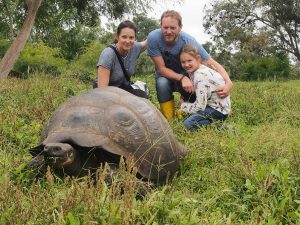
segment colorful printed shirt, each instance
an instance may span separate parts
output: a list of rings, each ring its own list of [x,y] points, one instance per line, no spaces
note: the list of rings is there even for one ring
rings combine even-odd
[[[196,99],[194,103],[185,102],[181,104],[181,110],[187,113],[194,114],[205,109],[207,105],[217,110],[225,115],[229,114],[231,107],[230,97],[221,98],[217,95],[216,90],[217,89],[225,84],[225,82],[221,75],[217,72],[204,65],[201,65],[198,70],[191,74],[189,74],[190,78],[194,85],[195,89]]]

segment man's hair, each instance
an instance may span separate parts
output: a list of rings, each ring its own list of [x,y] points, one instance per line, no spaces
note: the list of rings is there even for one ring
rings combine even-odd
[[[162,22],[162,19],[166,17],[170,17],[175,19],[178,21],[178,25],[181,27],[182,27],[182,18],[179,12],[178,12],[174,10],[168,10],[162,13],[164,14],[161,15],[161,19],[160,22]]]

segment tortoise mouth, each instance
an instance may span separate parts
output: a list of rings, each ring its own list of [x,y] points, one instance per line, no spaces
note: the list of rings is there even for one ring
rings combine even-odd
[[[43,153],[45,160],[46,163],[52,165],[56,167],[61,167],[72,164],[74,161],[77,154],[76,150],[70,145],[66,143],[50,143],[46,145],[45,146],[43,152]]]
[[[46,164],[51,165],[57,167],[62,167],[67,166],[73,163],[74,161],[74,157],[72,152],[70,155],[66,156],[48,156],[44,155],[44,159]]]

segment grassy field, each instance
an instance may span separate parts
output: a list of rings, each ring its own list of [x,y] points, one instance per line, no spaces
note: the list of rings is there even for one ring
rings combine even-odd
[[[39,136],[43,126],[56,108],[69,97],[89,90],[91,86],[70,78],[54,78],[39,73],[26,80],[11,79],[0,81],[0,224],[132,224],[180,224],[184,225],[199,224],[300,224],[300,82],[237,82],[231,95],[232,103],[232,113],[224,125],[234,125],[235,131],[214,126],[193,133],[185,130],[180,120],[174,120],[171,125],[177,138],[188,148],[189,153],[182,163],[178,176],[166,185],[154,188],[142,199],[135,198],[136,179],[125,169],[119,173],[125,178],[123,195],[119,194],[119,183],[115,182],[108,188],[103,181],[103,173],[99,172],[99,178],[96,184],[87,177],[79,179],[59,178],[49,170],[43,178],[32,180],[32,175],[22,172],[22,165],[31,158],[27,149],[38,144]],[[147,77],[152,91],[151,101],[157,106],[152,77]]]

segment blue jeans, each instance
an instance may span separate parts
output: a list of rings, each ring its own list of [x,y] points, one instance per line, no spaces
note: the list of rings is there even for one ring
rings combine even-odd
[[[159,102],[159,103],[163,103],[169,101],[173,99],[173,92],[180,92],[181,96],[184,100],[184,101],[193,102],[194,102],[196,98],[195,94],[188,93],[183,89],[181,84],[180,82],[171,80],[164,77],[157,73],[155,74],[156,86],[157,98]]]
[[[204,111],[200,111],[195,114],[193,114],[187,118],[184,122],[185,127],[189,130],[194,131],[200,128],[200,127],[207,126],[213,122],[214,120],[218,120],[223,121],[229,116],[227,115],[225,115],[209,106],[207,106]]]

